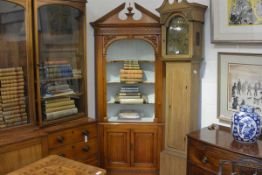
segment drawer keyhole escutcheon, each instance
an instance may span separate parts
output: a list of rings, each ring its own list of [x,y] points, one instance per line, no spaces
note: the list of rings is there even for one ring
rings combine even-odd
[[[203,163],[206,164],[208,163],[208,159],[205,155],[202,160]]]
[[[86,130],[82,132],[82,133],[84,137],[84,142],[87,143],[89,138],[89,132]]]

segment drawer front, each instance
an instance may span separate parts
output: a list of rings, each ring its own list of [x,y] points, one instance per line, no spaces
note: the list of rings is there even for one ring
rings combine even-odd
[[[48,136],[48,143],[49,149],[55,148],[60,146],[64,146],[64,145],[76,143],[85,141],[85,139],[89,139],[88,140],[96,137],[97,135],[97,129],[95,124],[93,125],[89,125],[81,127],[75,128],[70,129],[58,132],[53,133]]]
[[[99,166],[96,154],[94,157],[90,158],[87,160],[83,161],[83,163],[95,166]]]
[[[217,175],[217,173],[212,173],[204,170],[196,166],[189,164],[187,170],[187,175]]]
[[[49,155],[57,155],[71,159],[74,159],[74,147],[75,149],[74,145],[67,145],[69,146],[65,146],[58,148],[50,150],[49,151]]]
[[[96,157],[97,149],[97,140],[95,139],[93,139],[87,142],[88,143],[83,142],[75,144],[75,158],[76,158],[75,160],[81,161],[86,160],[93,156],[94,154]]]
[[[189,163],[190,163],[208,171],[213,172],[218,172],[219,166],[219,161],[222,160],[240,160],[246,157],[228,151],[203,144],[200,142],[195,141],[193,140],[189,140],[188,159]],[[229,167],[224,167],[226,168],[225,170],[226,172],[230,172],[231,171]]]

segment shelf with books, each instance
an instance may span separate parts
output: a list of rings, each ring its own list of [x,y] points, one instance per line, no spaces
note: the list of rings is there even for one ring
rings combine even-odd
[[[58,81],[65,81],[70,80],[68,81],[73,80],[80,80],[84,78],[81,76],[78,77],[71,77],[59,78],[47,79],[43,79],[42,78],[41,83],[53,82]]]
[[[54,48],[45,50],[41,51],[43,52],[48,52],[46,53],[51,52],[74,52],[78,53],[79,52],[78,49],[71,49],[57,48]]]
[[[122,65],[125,61],[126,62],[130,60],[134,60],[137,61],[141,64],[142,63],[155,63],[155,61],[153,60],[147,59],[149,60],[144,59],[146,60],[132,59],[124,59],[120,60],[114,59],[108,59],[107,61],[108,65],[110,63],[122,63]]]
[[[22,67],[9,67],[7,68],[0,68],[0,128],[4,128],[9,127],[26,124],[29,122],[27,105],[28,103],[27,89],[25,87],[26,84],[24,76],[24,72]]]
[[[121,105],[119,104],[124,105],[138,105],[136,104],[143,105],[155,105],[155,103],[150,102],[136,103],[125,103],[127,104],[123,103],[111,102],[107,102],[107,104],[116,105]]]
[[[109,109],[108,114],[108,121],[139,121],[143,122],[150,121],[150,122],[154,121],[155,115],[154,117],[154,112],[149,109],[153,109],[154,107],[150,105],[151,106],[143,106],[139,105],[135,106],[130,106],[122,105],[120,109],[116,108],[113,108]]]
[[[62,94],[63,93],[56,95],[51,96],[53,95],[43,97],[41,98],[43,102],[43,100],[53,99],[61,97],[65,97],[78,98],[84,94],[82,93],[70,93],[68,94],[64,93]]]
[[[130,111],[131,110],[137,112],[142,115],[141,116],[138,121],[149,122],[154,121],[155,107],[155,87],[156,83],[155,78],[155,65],[156,65],[154,52],[152,49],[152,47],[142,40],[120,40],[114,43],[108,48],[107,53],[106,63],[107,93],[107,115],[111,117],[115,116],[122,110]],[[125,119],[121,119],[117,118],[120,120],[114,119],[110,119],[107,121],[128,121]],[[151,116],[146,120],[142,120],[145,116]],[[122,48],[119,51],[119,47]],[[135,121],[132,118],[131,121]]]
[[[126,82],[114,81],[108,81],[107,83],[108,85],[113,84],[111,85],[118,84],[124,84],[125,86]],[[141,81],[143,82],[133,83],[136,84],[146,84],[151,85],[149,84],[153,85],[156,83],[152,81]]]
[[[145,123],[148,122],[154,122],[154,118],[151,117],[138,119],[119,119],[119,117],[117,116],[109,116],[107,121],[110,122],[126,122],[130,123],[135,122],[142,122],[140,123],[145,122]]]

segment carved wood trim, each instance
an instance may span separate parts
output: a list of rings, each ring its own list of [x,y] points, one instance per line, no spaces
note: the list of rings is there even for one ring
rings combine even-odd
[[[155,28],[149,27],[136,27],[138,28],[133,27],[129,27],[117,28],[118,27],[110,28],[111,27],[105,28],[96,28],[95,33],[95,35],[117,35],[115,36],[124,35],[160,35],[161,33],[161,31],[160,26],[158,27],[153,27]]]
[[[159,36],[157,35],[146,35],[142,36],[136,36],[135,38],[144,40],[151,44],[155,51],[155,54],[158,54],[159,52],[159,41],[160,43],[159,38]]]
[[[111,35],[107,35],[103,37],[103,55],[106,55],[107,48],[115,41],[119,40],[130,39],[139,39],[143,40],[147,42],[154,48],[155,52],[155,54],[159,54],[159,48],[160,40],[159,35],[133,35],[119,36]]]

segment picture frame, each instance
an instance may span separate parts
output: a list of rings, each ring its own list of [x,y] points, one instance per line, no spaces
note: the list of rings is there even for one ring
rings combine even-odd
[[[211,42],[214,43],[262,43],[262,1],[258,0],[249,1],[245,0],[210,0],[211,8]],[[240,1],[244,2],[240,6]],[[244,11],[239,9],[246,9]],[[243,5],[246,8],[242,8]]]
[[[230,122],[232,117],[233,113],[239,111],[239,107],[242,105],[248,105],[253,106],[258,114],[262,116],[262,54],[236,53],[227,53],[220,52],[218,55],[218,118],[223,121]]]

